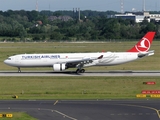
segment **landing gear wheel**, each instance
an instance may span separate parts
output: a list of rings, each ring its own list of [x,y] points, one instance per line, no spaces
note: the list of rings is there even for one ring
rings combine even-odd
[[[85,71],[85,69],[81,69],[80,72],[80,73],[84,73]]]
[[[77,69],[76,72],[77,74],[82,73],[86,72],[85,71],[85,69]]]
[[[76,72],[78,75],[80,73],[80,69],[77,69]]]

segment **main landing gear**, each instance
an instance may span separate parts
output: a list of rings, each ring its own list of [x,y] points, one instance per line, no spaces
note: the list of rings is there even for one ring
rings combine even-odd
[[[76,72],[77,74],[82,73],[86,72],[85,71],[85,69],[77,69]]]
[[[21,70],[19,66],[18,68],[18,72],[21,73]]]

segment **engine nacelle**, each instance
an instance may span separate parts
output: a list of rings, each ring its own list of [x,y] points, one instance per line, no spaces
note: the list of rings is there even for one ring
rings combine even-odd
[[[54,64],[53,67],[54,71],[63,71],[67,68],[66,67],[64,63],[62,64]]]

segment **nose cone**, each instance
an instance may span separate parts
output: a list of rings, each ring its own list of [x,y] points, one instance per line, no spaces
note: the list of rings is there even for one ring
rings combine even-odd
[[[8,64],[7,58],[5,61],[4,59],[4,63],[7,64]]]
[[[5,61],[4,59],[4,63],[8,65],[12,66],[12,64],[13,64],[11,60],[6,59]]]
[[[4,63],[8,65],[9,65],[9,60],[5,59],[7,60],[4,60]]]

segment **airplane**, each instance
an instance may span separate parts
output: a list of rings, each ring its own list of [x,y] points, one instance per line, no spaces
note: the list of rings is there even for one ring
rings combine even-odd
[[[63,71],[64,71],[69,68],[77,68],[76,73],[84,73],[85,71],[84,67],[99,66],[108,66],[117,65],[129,62],[148,56],[154,55],[154,50],[150,51],[149,50],[150,47],[152,43],[152,41],[155,35],[155,32],[151,31],[149,32],[147,32],[143,38],[134,46],[132,48],[125,52],[107,52],[87,53],[59,53],[39,54],[21,54],[8,57],[8,59],[4,60],[4,63],[10,66],[16,67],[18,68],[18,72],[22,72],[20,68],[31,67],[53,67],[53,70],[58,72]]]

